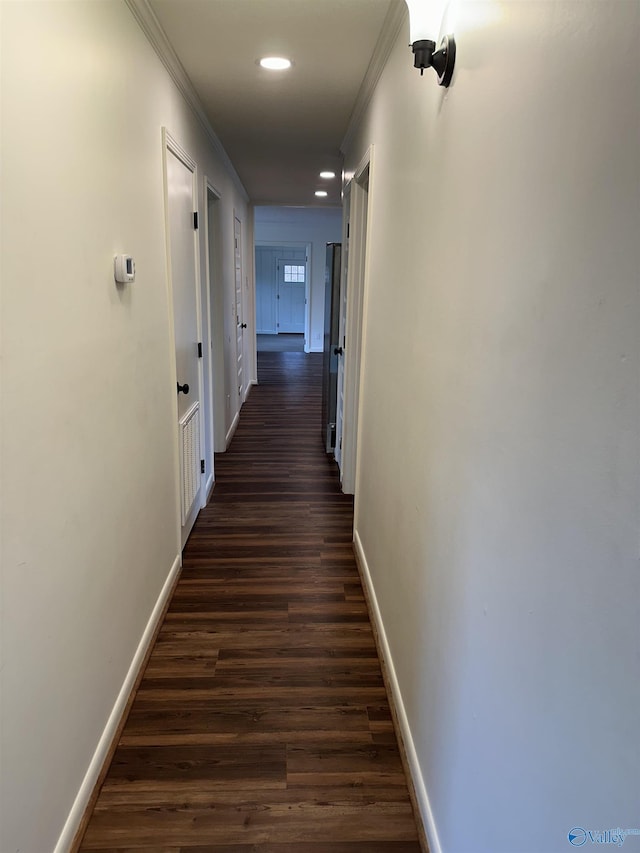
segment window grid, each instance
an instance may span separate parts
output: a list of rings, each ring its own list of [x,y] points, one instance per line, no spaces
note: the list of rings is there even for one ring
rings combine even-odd
[[[284,264],[284,281],[290,283],[304,283],[305,279],[305,269],[304,265],[296,265]]]

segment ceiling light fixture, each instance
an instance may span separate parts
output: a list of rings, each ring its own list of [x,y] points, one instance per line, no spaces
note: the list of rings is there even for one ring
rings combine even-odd
[[[319,190],[315,192],[315,196],[321,198],[327,197],[328,195],[327,191],[321,190]]]
[[[332,179],[336,177],[335,172],[331,171],[324,171],[320,172],[320,177],[324,179]]]
[[[453,35],[445,35],[440,42],[436,51],[436,42],[429,37],[438,31],[440,21],[437,20],[435,3],[426,3],[422,0],[406,0],[409,11],[410,21],[410,44],[414,57],[414,67],[419,68],[422,76],[425,68],[433,67],[437,74],[439,85],[448,87],[451,81],[455,64],[456,50],[455,39]]]
[[[292,65],[292,61],[284,57],[271,56],[267,57],[264,57],[259,60],[259,65],[263,68],[276,71],[289,69]]]

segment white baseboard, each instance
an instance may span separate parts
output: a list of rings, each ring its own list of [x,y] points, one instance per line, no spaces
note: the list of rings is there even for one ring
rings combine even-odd
[[[416,796],[429,846],[430,853],[442,853],[440,842],[431,807],[405,709],[391,654],[365,553],[357,530],[354,530],[354,544],[356,555],[366,587],[379,639],[402,736]]]
[[[214,476],[212,472],[207,479],[205,492],[206,494],[205,506],[209,502],[213,490],[214,484]]]
[[[234,417],[226,436],[225,441],[226,448],[228,448],[231,441],[235,433],[239,420],[239,412],[237,412]]]
[[[88,804],[119,725],[157,625],[181,565],[181,555],[178,554],[173,564],[154,607],[121,688],[76,797],[53,853],[68,853]]]

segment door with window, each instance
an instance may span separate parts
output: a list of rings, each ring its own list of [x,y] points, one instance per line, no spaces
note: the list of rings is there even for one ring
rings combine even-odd
[[[277,262],[277,285],[278,325],[277,329],[279,333],[304,333],[305,329],[306,279],[306,264],[304,260],[292,258],[279,258]]]

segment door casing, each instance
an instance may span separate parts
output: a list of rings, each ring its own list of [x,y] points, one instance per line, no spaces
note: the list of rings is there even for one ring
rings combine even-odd
[[[205,273],[206,291],[205,308],[206,320],[203,326],[208,333],[208,356],[209,360],[208,381],[205,385],[205,394],[209,394],[210,426],[209,438],[212,454],[209,474],[209,460],[207,460],[207,500],[212,488],[215,475],[213,453],[225,450],[224,353],[224,297],[222,285],[222,267],[220,207],[221,194],[210,180],[205,176],[203,185],[205,202],[203,214],[203,232],[205,243]],[[207,354],[205,351],[205,368]]]
[[[357,465],[358,461],[360,392],[364,370],[363,358],[366,330],[367,293],[370,239],[369,195],[372,189],[373,146],[370,146],[356,170],[348,188],[350,200],[349,215],[350,230],[348,252],[348,265],[346,281],[346,309],[344,339],[344,360],[341,462],[340,468],[343,493],[354,494],[357,505]]]

